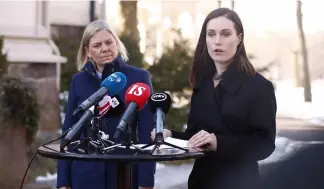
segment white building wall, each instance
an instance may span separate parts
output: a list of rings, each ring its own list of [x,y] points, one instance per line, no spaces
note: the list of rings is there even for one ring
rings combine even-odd
[[[89,1],[51,1],[49,2],[50,22],[51,24],[66,25],[80,26],[84,26],[88,24],[89,23],[90,3]]]

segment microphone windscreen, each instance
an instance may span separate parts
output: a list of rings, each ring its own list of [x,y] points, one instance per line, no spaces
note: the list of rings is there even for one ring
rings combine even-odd
[[[127,89],[125,97],[125,102],[127,105],[131,102],[137,103],[138,109],[142,109],[146,103],[150,96],[150,87],[147,85],[143,83],[136,83],[132,85]]]
[[[164,93],[156,93],[152,94],[148,102],[150,109],[153,113],[155,113],[157,108],[161,108],[164,113],[167,114],[170,109],[172,101],[170,95],[168,93],[162,92]]]
[[[111,96],[117,95],[126,85],[127,81],[126,77],[123,73],[119,72],[114,72],[105,79],[104,79],[100,85],[100,87],[104,87],[108,89],[108,94]]]

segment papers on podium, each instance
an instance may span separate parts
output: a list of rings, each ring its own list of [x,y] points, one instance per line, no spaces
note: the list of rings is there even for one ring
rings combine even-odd
[[[182,148],[188,148],[188,144],[187,146],[188,140],[183,140],[170,137],[167,137],[165,140],[165,142],[167,142],[171,144],[175,145]],[[171,148],[169,146],[165,145],[161,145],[160,148],[163,146],[167,148]]]
[[[175,145],[182,148],[188,148],[188,144],[187,146],[188,141],[187,140],[183,140],[170,137],[168,137],[164,139],[165,142]],[[174,148],[164,144],[160,146],[159,149],[176,149]],[[154,146],[153,144],[152,146],[145,148],[145,150],[152,150]],[[137,144],[134,146],[141,147],[142,147],[146,145],[147,144]],[[133,148],[132,146],[131,148]]]

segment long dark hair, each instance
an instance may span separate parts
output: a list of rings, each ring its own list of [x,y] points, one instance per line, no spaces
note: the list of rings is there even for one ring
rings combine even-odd
[[[227,18],[232,21],[233,21],[237,34],[241,34],[242,40],[238,46],[235,54],[232,60],[239,64],[239,70],[242,71],[248,75],[253,75],[256,73],[254,67],[248,59],[245,48],[244,43],[244,31],[242,23],[237,13],[231,9],[225,8],[218,8],[209,13],[203,23],[200,35],[197,46],[195,51],[194,58],[192,66],[190,73],[189,82],[192,87],[196,84],[197,80],[204,74],[203,72],[204,68],[208,67],[214,64],[214,62],[208,53],[206,43],[206,30],[207,24],[210,20],[218,17],[223,16]]]

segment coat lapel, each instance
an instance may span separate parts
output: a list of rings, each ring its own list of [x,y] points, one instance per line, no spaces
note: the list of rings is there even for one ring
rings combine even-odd
[[[204,129],[209,132],[224,132],[225,127],[223,126],[221,116],[220,108],[217,104],[215,96],[215,91],[212,79],[212,77],[206,75],[200,82],[198,88],[198,84],[195,88],[194,91],[197,101],[198,102],[194,104],[198,110],[199,111],[195,112],[198,119],[196,120],[200,123],[197,125],[201,125],[201,129]]]
[[[245,74],[239,71],[239,66],[237,62],[233,62],[227,69],[224,73],[222,80],[220,82],[218,87],[214,88],[212,77],[216,71],[215,65],[209,65],[207,69],[207,66],[202,76],[194,87],[194,93],[197,97],[197,101],[196,106],[200,106],[199,107],[200,112],[197,112],[199,119],[199,121],[203,123],[201,129],[205,129],[211,132],[226,132],[226,126],[223,122],[222,117],[222,95],[234,95],[239,89],[244,79]]]

